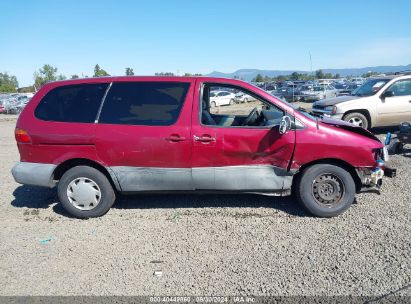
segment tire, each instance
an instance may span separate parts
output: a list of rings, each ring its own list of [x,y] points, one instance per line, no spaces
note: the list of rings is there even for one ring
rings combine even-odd
[[[354,124],[355,125],[359,126],[365,129],[368,129],[369,125],[368,118],[367,120],[366,116],[361,113],[355,112],[347,114],[343,118],[343,120]]]
[[[294,193],[305,209],[313,215],[319,217],[333,217],[341,214],[349,208],[353,202],[355,197],[356,189],[354,181],[350,173],[341,167],[329,164],[317,164],[305,169],[300,177],[296,181],[297,185]]]
[[[213,100],[210,105],[213,109],[214,108],[216,107],[216,104]]]
[[[58,196],[62,205],[67,212],[77,218],[90,218],[102,216],[111,208],[116,198],[114,190],[108,178],[101,172],[94,168],[86,166],[77,166],[70,169],[64,173],[58,184]],[[76,185],[80,185],[78,189]]]

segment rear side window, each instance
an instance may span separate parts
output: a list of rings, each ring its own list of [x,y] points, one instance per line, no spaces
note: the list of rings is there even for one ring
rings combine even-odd
[[[99,119],[99,123],[114,124],[139,125],[147,125],[156,126],[171,125],[175,123],[179,116],[189,87],[189,83],[157,82],[124,82],[120,83],[114,83],[108,93],[103,106]]]
[[[40,102],[35,111],[35,116],[39,119],[47,121],[66,122],[94,123],[103,97],[107,88],[108,84],[81,84],[79,85],[74,85],[58,87],[48,92],[44,98]]]

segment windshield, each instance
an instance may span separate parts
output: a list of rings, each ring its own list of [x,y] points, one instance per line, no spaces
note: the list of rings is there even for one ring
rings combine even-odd
[[[352,95],[355,96],[365,97],[366,96],[371,96],[378,92],[389,80],[390,79],[371,79],[366,82],[361,86],[354,90]]]
[[[274,94],[270,94],[285,104],[289,106],[295,110],[296,111],[300,113],[310,119],[315,120],[316,120],[316,117],[315,117],[308,112],[303,108],[290,103],[284,98]],[[257,87],[257,88],[261,90],[261,89]],[[255,84],[254,87],[256,87]]]

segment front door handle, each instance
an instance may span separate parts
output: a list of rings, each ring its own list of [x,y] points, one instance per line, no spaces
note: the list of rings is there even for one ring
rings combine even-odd
[[[207,143],[215,141],[215,138],[214,138],[207,134],[201,136],[200,137],[195,135],[194,134],[194,139],[195,141]]]
[[[181,137],[180,135],[176,134],[171,134],[169,137],[165,138],[167,141],[176,142],[184,141],[185,139],[185,137]]]

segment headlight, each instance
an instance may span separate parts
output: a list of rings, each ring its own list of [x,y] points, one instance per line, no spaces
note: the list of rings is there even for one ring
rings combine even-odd
[[[332,112],[330,113],[332,114],[336,114],[337,110],[337,107],[335,106],[328,106],[324,108],[324,110]]]

